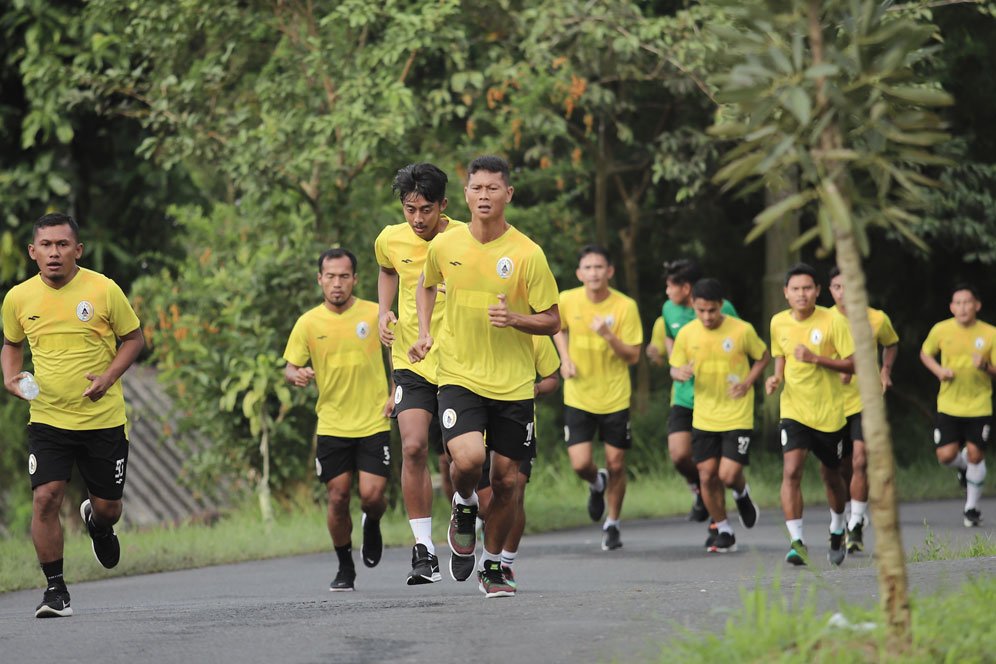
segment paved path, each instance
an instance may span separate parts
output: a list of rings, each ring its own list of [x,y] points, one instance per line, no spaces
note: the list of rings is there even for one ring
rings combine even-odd
[[[842,599],[874,603],[877,591],[870,556],[852,556],[837,570],[825,562],[827,510],[810,509],[805,532],[815,563],[812,569],[791,568],[781,561],[787,547],[780,515],[767,511],[753,530],[738,529],[739,553],[723,555],[703,553],[704,527],[677,519],[623,523],[624,549],[602,553],[596,527],[526,537],[516,566],[521,589],[517,598],[484,600],[475,582],[455,583],[444,573],[443,583],[410,588],[404,585],[410,551],[390,549],[377,569],[360,568],[356,592],[332,594],[326,590],[335,569],[331,553],[76,584],[71,587],[74,618],[35,620],[32,612],[42,593],[36,590],[0,595],[0,662],[201,663],[450,662],[577,662],[649,660],[684,626],[697,630],[719,627],[740,604],[739,590],[780,576],[787,593],[800,583],[815,584],[822,604],[829,609]],[[992,527],[969,530],[962,527],[959,501],[903,504],[901,517],[906,548],[924,544],[926,521],[934,535],[958,548],[978,534],[993,536]],[[912,587],[926,592],[960,583],[968,574],[996,574],[996,558],[910,565]],[[996,521],[996,499],[987,499],[980,508]]]

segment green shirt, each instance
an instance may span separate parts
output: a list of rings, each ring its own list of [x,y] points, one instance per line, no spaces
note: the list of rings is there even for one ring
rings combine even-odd
[[[697,318],[692,307],[675,304],[667,299],[662,308],[662,314],[665,324],[666,336],[674,340],[682,327]],[[672,387],[671,404],[693,409],[694,405],[694,378],[687,381],[673,381]],[[721,309],[722,314],[740,318],[736,310],[728,300],[724,299]]]

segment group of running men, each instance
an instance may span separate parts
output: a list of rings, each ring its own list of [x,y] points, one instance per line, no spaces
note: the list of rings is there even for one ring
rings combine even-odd
[[[470,162],[464,193],[472,221],[462,223],[445,215],[447,175],[431,163],[413,163],[399,170],[393,184],[406,221],[383,229],[374,245],[379,271],[377,304],[356,298],[357,257],[343,248],[325,250],[316,263],[324,301],[298,318],[284,351],[286,381],[302,388],[314,381],[318,387],[316,473],[328,491],[328,527],[339,563],[331,591],[353,591],[356,574],[351,545],[350,497],[355,473],[363,515],[361,559],[368,568],[379,564],[384,549],[380,528],[390,470],[390,417],[397,419],[402,445],[401,488],[414,539],[409,586],[442,580],[432,534],[430,444],[435,445],[452,509],[448,532],[450,575],[461,582],[475,574],[486,597],[515,596],[514,564],[525,523],[524,492],[536,455],[534,397],[556,391],[563,376],[565,436],[572,468],[589,485],[588,516],[603,521],[602,550],[621,548],[620,517],[626,486],[625,453],[630,447],[630,366],[639,362],[644,337],[635,301],[609,286],[615,270],[607,250],[590,244],[580,250],[576,275],[582,285],[560,293],[542,249],[505,219],[513,194],[508,163],[486,155]],[[754,385],[774,356],[774,374],[764,383],[767,395],[781,389],[779,430],[784,462],[781,501],[790,540],[788,563],[810,562],[803,536],[801,478],[809,451],[818,457],[831,511],[829,561],[837,565],[863,547],[868,495],[860,400],[853,377],[853,349],[839,272],[831,271],[832,310],[816,305],[821,286],[815,269],[802,263],[789,270],[783,291],[790,308],[771,318],[771,352],[750,324],[739,319],[718,281],[703,277],[693,261],[665,263],[668,296],[646,352],[653,363],[669,363],[673,385],[668,427],[668,453],[694,495],[691,520],[710,521],[706,551],[735,552],[736,539],[725,509],[725,489],[731,488],[741,523],[750,529],[759,517],[744,475],[754,434]],[[83,250],[75,220],[57,212],[37,220],[29,252],[40,273],[10,290],[3,302],[4,343],[1,358],[6,391],[24,399],[23,340],[28,340],[41,394],[30,403],[29,470],[33,492],[32,540],[48,584],[36,617],[72,615],[63,569],[60,509],[72,467],[78,465],[90,496],[80,507],[98,562],[110,569],[117,564],[121,549],[113,527],[120,517],[128,448],[120,377],[145,345],[138,319],[114,281],[77,265]],[[996,328],[976,319],[981,300],[973,287],[961,284],[952,291],[951,318],[934,326],[922,347],[921,361],[941,382],[934,438],[939,462],[955,468],[966,489],[965,526],[978,526],[996,359]],[[881,385],[888,390],[899,339],[887,315],[869,308],[875,340],[882,346]],[[597,436],[605,445],[606,468],[595,466],[591,446]],[[384,346],[391,347],[391,388],[384,362]],[[483,522],[483,551],[477,559],[477,531]]]

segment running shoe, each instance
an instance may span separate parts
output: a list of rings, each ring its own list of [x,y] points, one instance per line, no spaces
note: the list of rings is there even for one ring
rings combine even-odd
[[[738,511],[739,521],[747,529],[753,528],[757,521],[759,516],[759,510],[757,506],[752,500],[749,494],[746,494],[735,500]]]
[[[840,567],[846,556],[845,535],[844,529],[836,533],[831,531],[829,537],[829,541],[830,547],[827,554],[829,563]]]
[[[846,534],[846,546],[848,554],[853,554],[859,552],[863,552],[863,529],[867,522],[867,517],[862,516],[862,521],[855,525],[854,529],[847,529]]]
[[[336,576],[330,585],[329,591],[334,592],[350,592],[355,590],[354,584],[356,575],[355,568],[340,567]]]
[[[512,587],[517,589],[517,583],[515,579],[513,569],[506,565],[502,565],[502,570],[505,576],[507,583]]]
[[[448,543],[454,554],[462,556],[474,556],[477,542],[475,529],[478,510],[478,506],[462,505],[454,503],[452,509],[448,532]]]
[[[790,548],[785,558],[788,563],[799,566],[808,564],[809,559],[808,554],[808,549],[802,540],[795,540],[791,542]]]
[[[714,521],[710,521],[708,528],[708,533],[707,538],[705,542],[705,548],[708,549],[712,546],[715,540],[718,535],[718,531],[717,526]]]
[[[453,552],[450,557],[449,570],[452,578],[456,581],[461,582],[467,580],[473,573],[476,568],[476,555],[463,556]]]
[[[737,551],[737,547],[735,537],[733,533],[719,532],[711,545],[708,549],[709,552],[718,553],[725,553]]]
[[[366,513],[363,513],[362,520],[363,540],[361,550],[361,556],[364,563],[367,567],[372,568],[376,566],[380,561],[382,557],[384,546],[380,526],[380,521],[369,518]]]
[[[93,553],[98,562],[104,567],[108,569],[114,568],[120,560],[120,544],[112,526],[103,532],[92,523],[92,508],[89,498],[80,505],[80,515],[86,525],[88,533],[91,539]]]
[[[980,527],[982,520],[981,512],[975,508],[964,511],[964,523],[965,527]]]
[[[479,589],[484,593],[486,598],[507,597],[514,597],[516,592],[516,587],[508,582],[500,562],[501,561],[491,560],[484,563],[484,569],[478,572],[479,582]]]
[[[598,469],[597,475],[602,479],[602,490],[598,491],[589,485],[589,496],[587,505],[589,516],[591,520],[597,522],[603,517],[605,509],[605,493],[607,489],[608,481],[609,477],[606,469]]]
[[[46,589],[44,593],[42,602],[37,607],[35,613],[35,618],[67,617],[73,615],[73,610],[70,605],[70,596],[68,590],[65,586],[53,586]]]
[[[623,545],[621,539],[619,527],[611,525],[603,529],[603,536],[601,548],[606,551],[622,548]]]
[[[413,547],[412,556],[412,569],[409,574],[407,580],[407,585],[415,585],[428,584],[440,581],[442,577],[439,568],[438,559],[434,554],[430,553],[425,545],[421,544],[417,544]]]
[[[691,509],[687,517],[689,521],[696,522],[704,522],[709,518],[709,514],[700,494],[696,493]]]

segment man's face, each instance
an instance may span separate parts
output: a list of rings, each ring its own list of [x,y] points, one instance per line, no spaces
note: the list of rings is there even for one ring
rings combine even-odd
[[[472,216],[485,221],[496,219],[503,219],[505,207],[512,199],[513,188],[507,185],[503,178],[501,173],[479,170],[470,176],[465,191],[465,196],[467,204]]]
[[[82,256],[83,246],[77,239],[68,224],[44,227],[39,229],[35,235],[33,243],[28,246],[29,256],[36,262],[44,279],[55,283],[62,283],[75,274],[77,261]]]
[[[958,323],[962,325],[969,325],[975,321],[977,314],[981,307],[981,304],[969,290],[959,290],[953,294],[950,306],[950,311]]]
[[[692,306],[698,319],[707,329],[712,330],[718,328],[722,322],[723,316],[721,312],[722,302],[709,300],[701,298],[692,298]]]
[[[668,279],[666,283],[666,293],[670,301],[675,304],[684,306],[688,304],[690,297],[692,286],[690,283],[679,283],[672,280]]]
[[[352,264],[349,257],[325,258],[322,271],[318,276],[318,282],[322,288],[325,300],[333,306],[340,307],[347,303],[352,294],[353,289],[356,283],[356,276],[353,271]]]
[[[791,309],[801,312],[808,312],[814,309],[816,301],[820,291],[819,287],[811,276],[804,274],[799,274],[791,277],[784,289],[784,295]]]
[[[430,203],[421,194],[413,193],[408,196],[403,203],[403,210],[405,218],[415,234],[424,240],[430,240],[437,234],[441,214],[445,210],[448,201],[444,198],[441,202]]]
[[[614,269],[602,255],[597,253],[589,253],[581,258],[576,273],[577,277],[587,290],[600,292],[607,288],[610,280],[614,274]]]
[[[844,283],[842,275],[836,275],[831,279],[829,288],[832,297],[836,305],[839,307],[845,306],[844,299]]]

